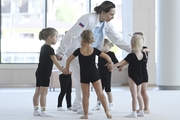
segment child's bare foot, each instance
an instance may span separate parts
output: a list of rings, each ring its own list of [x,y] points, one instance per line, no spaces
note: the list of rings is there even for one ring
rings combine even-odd
[[[112,115],[108,112],[110,111],[107,111],[105,112],[108,119],[111,119],[112,117]]]
[[[144,110],[144,114],[149,114],[151,112],[148,110]]]
[[[80,119],[88,119],[88,115],[83,115],[85,116],[80,117]]]

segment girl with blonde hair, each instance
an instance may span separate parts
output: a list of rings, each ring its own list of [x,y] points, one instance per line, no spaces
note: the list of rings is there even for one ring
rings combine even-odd
[[[144,63],[142,67],[142,69],[143,81],[141,91],[142,96],[144,105],[144,112],[145,114],[149,114],[150,113],[149,106],[149,98],[147,92],[148,77],[147,65],[147,61],[145,62]],[[147,47],[143,45],[142,51],[145,52],[147,59],[148,61],[148,54],[150,51]],[[143,38],[143,42],[145,42],[145,40],[144,36],[142,32],[136,32],[132,35],[139,35]],[[136,111],[139,112],[139,110]]]
[[[142,52],[143,42],[143,38],[139,35],[133,35],[131,41],[132,52],[127,55],[122,61],[117,63],[112,66],[115,67],[119,66],[119,70],[122,70],[123,66],[127,65],[128,63],[128,70],[129,82],[129,86],[132,98],[132,113],[126,116],[127,117],[144,117],[143,105],[143,101],[141,93],[142,84],[143,80],[142,71],[142,65],[147,61],[146,56],[144,52]],[[137,103],[139,103],[139,107],[140,109],[138,113],[136,111]]]
[[[80,67],[80,79],[83,97],[82,100],[83,106],[84,116],[81,117],[81,119],[88,119],[89,98],[90,96],[90,82],[91,82],[95,90],[97,95],[101,102],[104,108],[105,112],[106,115],[108,119],[112,118],[111,114],[109,112],[106,99],[104,93],[103,94],[100,78],[95,63],[95,56],[97,55],[106,59],[107,63],[111,64],[112,62],[110,57],[106,54],[97,49],[90,46],[91,43],[94,42],[94,36],[91,30],[84,30],[81,35],[81,45],[82,47],[76,49],[71,56],[69,56],[66,62],[66,66],[65,69],[69,74],[69,67],[71,62],[74,58],[78,56],[79,63]]]

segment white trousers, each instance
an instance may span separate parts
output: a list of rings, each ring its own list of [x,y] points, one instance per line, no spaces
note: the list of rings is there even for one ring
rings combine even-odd
[[[83,111],[82,104],[82,93],[80,79],[80,69],[79,65],[78,58],[76,58],[71,62],[70,67],[70,68],[72,72],[74,82],[75,90],[75,94],[76,96],[74,100],[73,105],[72,107],[77,109],[77,112],[79,112]]]

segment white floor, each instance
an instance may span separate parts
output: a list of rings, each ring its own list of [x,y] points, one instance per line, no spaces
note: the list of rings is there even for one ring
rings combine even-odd
[[[56,89],[55,92],[52,91],[48,93],[47,100],[47,111],[55,116],[47,118],[33,116],[32,111],[33,113],[32,97],[34,93],[34,88],[9,88],[1,87],[0,90],[0,120],[40,120],[44,119],[49,120],[77,120],[82,116],[72,111],[58,111],[56,110],[57,102],[57,98],[59,94],[60,89]],[[148,120],[179,120],[180,118],[180,90],[160,90],[159,91],[157,87],[150,87],[148,88],[148,92],[150,100],[150,107],[151,113],[142,118],[129,118],[123,117],[131,113],[131,98],[130,93],[128,87],[124,87],[121,86],[117,87],[113,87],[112,91],[114,100],[114,110],[110,112],[114,115],[112,120],[129,120],[133,119]],[[101,111],[90,111],[94,114],[89,116],[89,120],[102,120],[107,119],[103,111],[103,109],[99,110]],[[95,106],[96,102],[96,96],[94,91],[91,91],[90,104],[90,109],[91,109]],[[72,97],[72,102],[73,102],[75,95],[74,90],[73,88]],[[66,103],[64,99],[63,103],[63,107],[66,108]]]

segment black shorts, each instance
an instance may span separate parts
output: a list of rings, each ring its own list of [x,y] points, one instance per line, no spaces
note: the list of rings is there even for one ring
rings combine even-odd
[[[36,72],[36,87],[40,87],[41,86],[45,87],[49,87],[50,79],[51,78],[45,75],[38,75]]]
[[[102,89],[105,89],[105,92],[111,92],[111,77],[101,77]]]
[[[91,73],[85,72],[83,73],[81,73],[80,76],[80,82],[82,83],[89,84],[90,82],[93,83],[99,80],[100,78],[98,72],[94,72],[90,74]]]

